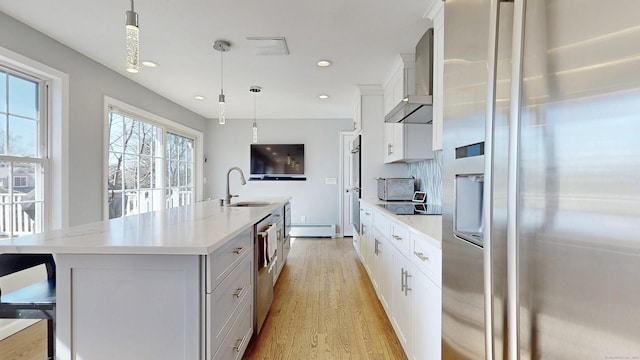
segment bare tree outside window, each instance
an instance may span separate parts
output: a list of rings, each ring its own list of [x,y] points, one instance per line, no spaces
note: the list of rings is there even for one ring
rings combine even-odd
[[[187,169],[193,170],[193,150],[194,140],[177,134],[167,132],[161,127],[112,111],[109,115],[108,197],[109,205],[109,218],[149,212],[167,207],[186,205],[192,202],[193,194],[192,174],[186,176]],[[162,174],[162,169],[166,169],[164,178]],[[163,146],[163,138],[166,142]]]

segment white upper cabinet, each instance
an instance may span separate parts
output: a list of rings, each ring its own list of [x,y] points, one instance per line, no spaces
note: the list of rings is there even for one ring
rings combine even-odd
[[[403,101],[408,95],[415,95],[415,54],[411,53],[412,54],[400,54],[396,59],[390,73],[384,86],[384,114],[389,114],[394,107]]]
[[[353,133],[356,134],[360,133],[360,132],[362,128],[362,105],[361,100],[359,94],[356,100],[356,106],[354,114],[353,125]]]
[[[407,162],[416,161],[433,158],[432,141],[432,132],[433,126],[429,124],[384,123],[384,138],[385,142],[384,147],[384,163]]]

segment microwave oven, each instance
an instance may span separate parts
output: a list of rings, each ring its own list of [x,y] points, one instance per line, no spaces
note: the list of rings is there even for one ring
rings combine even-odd
[[[377,178],[377,187],[378,199],[386,201],[409,201],[413,198],[415,187],[415,178]]]

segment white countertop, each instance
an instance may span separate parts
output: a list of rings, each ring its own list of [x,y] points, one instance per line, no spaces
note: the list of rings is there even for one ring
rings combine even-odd
[[[384,201],[377,199],[361,199],[359,200],[373,207],[377,210],[389,216],[394,219],[407,225],[411,230],[419,232],[426,235],[436,241],[434,244],[441,248],[442,240],[442,215],[397,215],[377,205],[387,203],[399,203],[395,202]]]
[[[250,226],[258,222],[275,210],[289,201],[290,197],[276,197],[255,199],[240,199],[233,202],[250,201],[267,201],[269,205],[258,207],[234,207],[220,206],[218,201],[209,201],[137,215],[102,221],[43,233],[0,240],[0,253],[42,253],[67,254],[71,253],[98,254],[159,254],[182,255],[207,255]]]

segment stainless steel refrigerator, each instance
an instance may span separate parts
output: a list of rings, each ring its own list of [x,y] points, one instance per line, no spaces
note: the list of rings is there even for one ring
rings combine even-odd
[[[444,359],[640,359],[640,0],[520,0],[505,2],[493,0],[445,0],[443,179],[443,287],[442,352]]]

